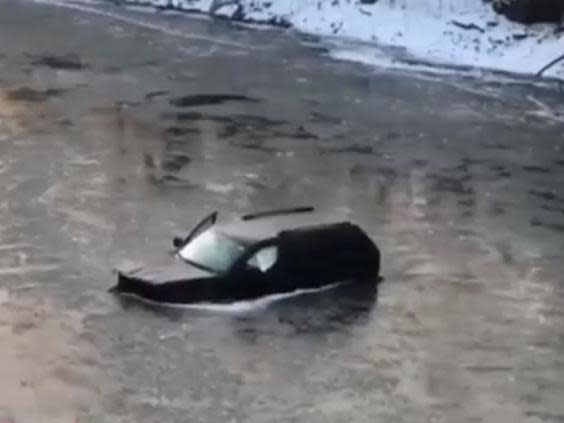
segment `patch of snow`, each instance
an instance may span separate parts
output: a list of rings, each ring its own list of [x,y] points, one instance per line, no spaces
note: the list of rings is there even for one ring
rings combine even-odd
[[[344,37],[373,43],[381,47],[395,47],[395,53],[400,53],[401,59],[412,62],[419,61],[435,64],[475,67],[526,74],[536,74],[545,64],[564,53],[564,33],[556,34],[554,25],[537,25],[529,26],[513,23],[495,13],[490,6],[478,0],[429,0],[425,1],[401,0],[380,0],[372,5],[361,5],[354,1],[272,0],[272,7],[255,10],[250,6],[246,16],[254,20],[268,20],[274,17],[282,17],[287,20],[298,30],[319,35]],[[357,60],[367,63],[385,64],[393,60],[394,55],[377,53],[361,46],[357,48],[339,49],[335,52],[335,57]],[[564,78],[564,63],[547,71],[546,76]]]

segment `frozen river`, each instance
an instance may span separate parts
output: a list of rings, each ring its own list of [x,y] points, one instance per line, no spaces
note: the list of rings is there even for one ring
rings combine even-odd
[[[7,0],[0,5],[0,420],[10,422],[296,422],[491,422],[564,423],[564,112],[561,93],[545,88],[384,71],[330,60],[313,44],[278,31],[259,31],[173,15],[149,15],[123,9],[98,9],[102,14]],[[382,249],[384,282],[373,296],[345,287],[278,301],[181,310],[151,308],[110,296],[105,290],[114,283],[114,266],[163,260],[170,249],[173,235],[184,232],[210,211],[219,210],[226,215],[305,203],[345,213],[364,226]]]

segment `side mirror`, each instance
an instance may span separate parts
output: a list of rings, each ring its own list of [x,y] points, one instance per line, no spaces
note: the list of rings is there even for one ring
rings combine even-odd
[[[185,239],[179,236],[175,236],[173,239],[173,244],[174,248],[178,249],[182,247],[184,245],[185,241]]]

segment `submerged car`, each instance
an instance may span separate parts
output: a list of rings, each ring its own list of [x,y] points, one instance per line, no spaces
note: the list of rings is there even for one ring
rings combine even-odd
[[[154,302],[183,304],[203,302],[224,302],[258,298],[266,295],[292,292],[298,290],[318,288],[344,281],[377,283],[380,267],[380,250],[358,225],[319,214],[311,207],[301,207],[246,215],[234,220],[218,222],[218,212],[213,213],[204,219],[185,237],[174,237],[175,259],[170,266],[155,268],[140,268],[129,271],[118,271],[118,282],[113,291],[137,296]]]

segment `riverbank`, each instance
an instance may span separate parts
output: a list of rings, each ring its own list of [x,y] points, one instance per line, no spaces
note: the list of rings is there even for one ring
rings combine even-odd
[[[512,22],[494,12],[490,5],[474,0],[435,0],[416,5],[406,0],[393,1],[384,0],[369,4],[361,4],[355,1],[283,0],[260,2],[245,0],[240,1],[184,0],[125,0],[125,4],[145,5],[192,12],[212,13],[217,16],[238,21],[257,22],[293,28],[305,33],[371,43],[381,48],[374,50],[363,46],[340,49],[335,57],[379,66],[425,64],[441,67],[485,69],[532,76],[536,75],[549,63],[564,53],[564,32],[553,24],[524,25]],[[541,76],[564,79],[564,61],[543,71]]]

